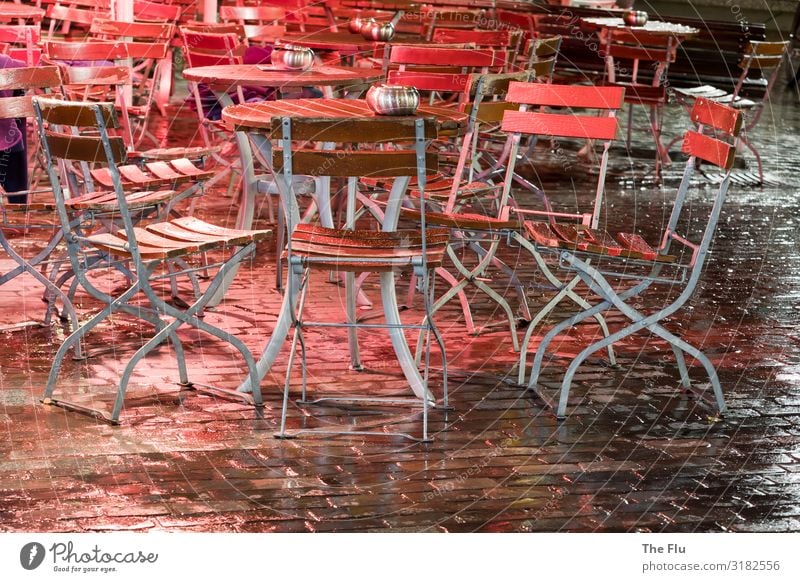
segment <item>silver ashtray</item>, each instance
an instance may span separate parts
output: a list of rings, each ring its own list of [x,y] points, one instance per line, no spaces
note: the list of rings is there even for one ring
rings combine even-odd
[[[418,109],[420,102],[420,95],[416,88],[407,86],[395,85],[387,85],[375,85],[370,88],[366,95],[366,100],[368,105],[373,112],[380,115],[394,115],[398,116],[414,114]]]

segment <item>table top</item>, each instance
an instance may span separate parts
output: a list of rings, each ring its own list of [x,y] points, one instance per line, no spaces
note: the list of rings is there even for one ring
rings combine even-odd
[[[648,21],[644,26],[638,27],[633,27],[626,24],[622,18],[616,17],[591,17],[581,19],[583,23],[593,27],[604,28],[627,28],[633,31],[644,31],[659,34],[683,36],[691,36],[700,33],[699,29],[681,24],[661,21]]]
[[[329,118],[333,119],[372,118],[379,117],[368,106],[364,99],[291,99],[289,100],[267,101],[228,106],[222,111],[222,119],[228,126],[241,131],[257,131],[271,128],[273,117]],[[437,106],[420,105],[416,117],[432,117],[438,122],[440,135],[451,135],[464,133],[467,122],[467,114],[452,108]]]
[[[41,20],[45,13],[45,10],[29,4],[18,4],[10,2],[0,2],[0,20],[17,19],[32,19]]]
[[[382,79],[381,71],[372,69],[338,66],[316,66],[306,71],[297,71],[274,68],[270,65],[218,65],[184,69],[183,75],[187,80],[210,85],[228,87],[242,85],[279,88],[317,86],[333,86],[342,87],[363,84],[371,84]]]

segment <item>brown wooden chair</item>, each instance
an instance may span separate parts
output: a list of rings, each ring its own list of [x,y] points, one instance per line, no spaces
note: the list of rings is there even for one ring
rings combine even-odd
[[[765,106],[768,102],[782,64],[788,53],[790,41],[774,42],[765,42],[751,41],[739,65],[741,71],[733,91],[729,92],[710,85],[688,88],[675,88],[675,93],[687,109],[691,110],[695,99],[702,98],[724,104],[746,113],[745,127],[739,140],[754,154],[757,163],[759,183],[763,184],[764,180],[763,166],[760,154],[751,139],[751,135],[759,121]],[[765,81],[763,91],[758,97],[746,95],[746,83],[754,72],[760,72]],[[679,139],[677,138],[669,144],[669,148]]]
[[[42,401],[88,414],[115,424],[119,422],[128,385],[135,367],[145,356],[167,340],[172,344],[177,363],[181,388],[202,387],[189,382],[183,347],[175,331],[182,325],[189,325],[227,343],[243,357],[253,388],[252,396],[216,387],[212,392],[246,401],[258,407],[262,406],[254,359],[243,342],[231,334],[206,322],[198,316],[220,286],[227,272],[253,253],[257,242],[269,236],[269,231],[248,231],[222,228],[193,218],[181,218],[169,221],[141,222],[154,210],[178,196],[174,189],[131,191],[122,183],[126,149],[123,139],[109,133],[108,129],[119,127],[116,109],[112,103],[72,102],[38,97],[33,100],[38,130],[48,163],[48,172],[54,191],[60,224],[65,236],[71,269],[79,286],[105,307],[97,311],[66,339],[55,355]],[[117,385],[116,396],[110,412],[54,397],[65,353],[84,339],[88,333],[115,314],[126,314],[154,326],[155,335],[130,357]],[[182,309],[164,300],[154,287],[159,279],[176,276],[172,266],[183,265],[182,273],[190,274],[200,269],[219,267],[213,280],[192,304]],[[113,183],[110,191],[93,194],[76,201],[65,196],[69,186],[56,169],[62,161],[78,164],[104,165]],[[121,290],[106,292],[88,277],[88,270],[99,265],[118,268],[126,274],[127,283]],[[189,259],[209,251],[219,252],[220,260],[213,265],[190,266]],[[110,217],[117,223],[117,229],[97,228]],[[77,225],[71,215],[78,208],[83,218]]]
[[[446,229],[427,229],[424,212],[426,175],[436,170],[437,155],[426,151],[428,143],[438,135],[435,124],[422,118],[394,118],[386,116],[370,118],[332,118],[283,118],[274,120],[270,133],[276,144],[273,161],[290,232],[286,252],[289,275],[284,308],[291,318],[294,334],[284,389],[280,429],[276,436],[282,438],[310,433],[339,434],[396,434],[391,432],[333,429],[287,430],[287,409],[296,347],[300,346],[302,379],[300,401],[306,404],[306,363],[304,329],[316,326],[347,328],[352,368],[363,369],[358,346],[357,328],[389,328],[393,342],[404,342],[403,329],[422,329],[427,340],[422,385],[410,382],[423,407],[422,441],[428,440],[428,410],[435,400],[428,388],[431,343],[435,341],[441,350],[444,373],[444,405],[447,406],[446,362],[443,343],[429,312],[432,300],[430,271],[440,265],[450,237]],[[418,229],[400,230],[384,222],[382,229],[360,228],[356,222],[358,180],[363,177],[392,181],[390,199],[400,201],[412,176],[416,177],[419,198],[423,210]],[[346,179],[347,213],[341,228],[327,228],[320,225],[299,223],[295,194],[291,187],[293,174]],[[346,323],[308,321],[304,316],[309,277],[312,271],[329,272],[333,269],[346,275]],[[412,270],[420,281],[427,316],[422,324],[405,324],[400,321],[395,295],[393,271]],[[365,272],[381,272],[382,303],[387,323],[360,323],[356,317],[355,274]],[[322,396],[312,402],[342,401],[397,402],[398,398]],[[413,360],[402,360],[400,364],[407,376],[418,373]],[[399,148],[382,151],[375,146],[389,142]],[[320,149],[314,146],[331,143],[340,144],[336,149]]]

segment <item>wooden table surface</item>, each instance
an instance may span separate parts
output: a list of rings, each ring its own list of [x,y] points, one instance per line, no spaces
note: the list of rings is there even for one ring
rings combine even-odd
[[[233,105],[225,108],[222,113],[222,121],[237,131],[252,131],[267,130],[272,127],[272,119],[276,117],[337,118],[374,118],[379,116],[371,110],[364,99],[292,99]],[[467,114],[448,107],[422,105],[418,108],[417,116],[434,118],[438,122],[440,134],[451,135],[463,133],[466,127]]]
[[[306,71],[296,71],[274,68],[270,65],[220,65],[189,68],[183,71],[184,78],[190,81],[207,84],[213,87],[229,87],[241,85],[282,88],[316,86],[333,86],[340,87],[373,83],[382,79],[381,71],[371,69],[339,66],[316,66]]]

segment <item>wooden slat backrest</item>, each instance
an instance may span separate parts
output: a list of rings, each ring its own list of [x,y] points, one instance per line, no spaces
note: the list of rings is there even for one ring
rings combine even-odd
[[[534,57],[545,58],[553,57],[557,55],[563,39],[562,35],[553,35],[551,36],[541,37],[529,39],[526,48],[526,54]]]
[[[16,25],[2,24],[0,27],[0,42],[16,44],[25,44],[29,43],[38,44],[41,39],[41,27],[37,25]]]
[[[61,78],[58,67],[54,66],[42,66],[40,67],[6,68],[0,69],[0,90],[26,90],[35,89],[56,88],[61,85]]]
[[[90,33],[94,34],[98,34],[110,37],[130,37],[134,39],[162,40],[167,41],[172,39],[175,33],[175,26],[168,22],[127,22],[104,19],[97,19],[91,23]]]
[[[708,99],[700,98],[695,101],[690,114],[691,119],[696,123],[713,128],[730,136],[738,136],[741,130],[743,121],[743,116],[740,111]]]
[[[224,22],[237,22],[244,24],[248,22],[267,23],[278,23],[286,18],[286,10],[280,7],[251,5],[249,6],[234,6],[226,5],[219,7],[219,13],[220,19]]]
[[[92,136],[78,136],[45,130],[45,138],[50,154],[55,158],[93,163],[105,163],[108,159],[101,138]],[[126,158],[126,151],[124,143],[121,137],[109,137],[110,143],[115,163],[123,162]]]
[[[530,14],[507,10],[499,9],[496,12],[496,17],[499,23],[506,28],[517,29],[523,31],[529,38],[533,36],[534,32],[534,16]]]
[[[707,162],[726,170],[732,168],[736,150],[735,145],[729,144],[708,135],[701,134],[693,131],[689,131],[685,134],[682,147],[682,151],[688,155],[697,157]]]
[[[486,49],[440,48],[395,45],[391,48],[389,59],[390,63],[400,65],[418,65],[464,67],[497,67],[505,64],[506,56],[505,52]]]
[[[377,143],[391,141],[407,141],[415,139],[415,119],[398,117],[393,118],[384,116],[372,118],[291,118],[291,134],[293,140],[321,142],[354,143]],[[437,127],[434,119],[425,119],[425,138],[434,140],[437,136]],[[273,138],[281,137],[283,119],[277,117],[272,119],[271,133]]]
[[[506,100],[517,103],[529,105],[580,108],[588,108],[609,110],[622,108],[625,90],[621,87],[573,86],[533,83],[519,83],[511,82]]]
[[[433,42],[439,44],[466,44],[471,43],[477,46],[486,47],[504,47],[506,48],[514,46],[515,38],[515,33],[507,30],[467,30],[459,29],[443,28],[441,29],[435,29],[433,35]]]
[[[188,62],[191,67],[206,66],[213,66],[227,64],[240,64],[244,46],[241,41],[240,36],[234,33],[210,33],[191,30],[181,27],[181,33],[183,40],[184,53]]]
[[[112,61],[128,58],[127,50],[124,42],[102,41],[80,42],[65,42],[49,41],[44,43],[44,53],[47,59],[61,61]]]
[[[633,60],[641,60],[653,62],[674,62],[676,57],[677,42],[670,35],[662,35],[645,32],[633,31],[625,29],[608,29],[603,36],[606,43],[605,52],[612,57]]]
[[[531,74],[527,71],[521,71],[512,73],[498,73],[472,74],[472,86],[476,94],[482,96],[506,96],[511,82],[528,82]]]
[[[43,120],[51,124],[78,127],[97,127],[96,111],[99,111],[106,127],[115,128],[119,126],[114,103],[87,103],[40,97],[34,97],[41,111]]]
[[[563,137],[587,139],[612,140],[616,137],[617,129],[617,119],[613,117],[601,117],[581,115],[544,113],[527,111],[507,111],[503,117],[502,130],[511,133],[520,133],[532,135],[540,135],[552,137]]]
[[[134,0],[133,9],[134,18],[138,20],[142,20],[154,22],[160,21],[173,23],[178,21],[181,14],[181,7],[174,4],[166,4],[158,2],[152,2],[145,0]]]
[[[51,31],[55,30],[55,23],[60,22],[64,22],[86,26],[90,26],[93,20],[97,18],[106,18],[110,17],[110,13],[108,9],[108,3],[106,3],[105,10],[100,8],[89,9],[87,8],[76,8],[57,4],[48,7],[46,11],[46,17],[51,20]]]
[[[140,42],[126,42],[125,45],[127,54],[129,58],[142,60],[155,59],[157,60],[166,58],[170,47],[169,41],[163,41]]]
[[[550,58],[533,62],[526,65],[527,70],[534,74],[534,78],[539,79],[545,78],[546,79],[552,77],[556,63],[556,58]]]
[[[458,74],[448,73],[409,71],[389,71],[387,78],[388,83],[394,85],[401,85],[414,87],[422,91],[459,92],[466,91],[469,87],[472,76],[468,73]]]
[[[292,171],[297,174],[313,176],[361,177],[384,178],[404,176],[417,176],[416,153],[412,151],[370,151],[348,150],[294,150],[292,154]],[[426,173],[431,174],[438,171],[438,155],[434,152],[428,152],[426,156]],[[284,166],[282,150],[274,150],[273,167],[280,172]]]
[[[780,66],[786,53],[790,45],[790,41],[780,42],[765,42],[751,41],[748,46],[739,66],[744,69],[769,70]]]
[[[129,84],[131,81],[131,75],[130,68],[125,66],[72,66],[62,68],[63,85],[68,86],[115,86]]]
[[[47,89],[59,87],[61,83],[58,67],[46,66],[48,67],[31,67],[7,69],[0,69],[0,91],[14,91],[18,90],[28,92],[34,89]],[[31,101],[32,95],[17,95],[19,96],[0,97],[0,119],[9,119],[33,117],[33,111]]]

